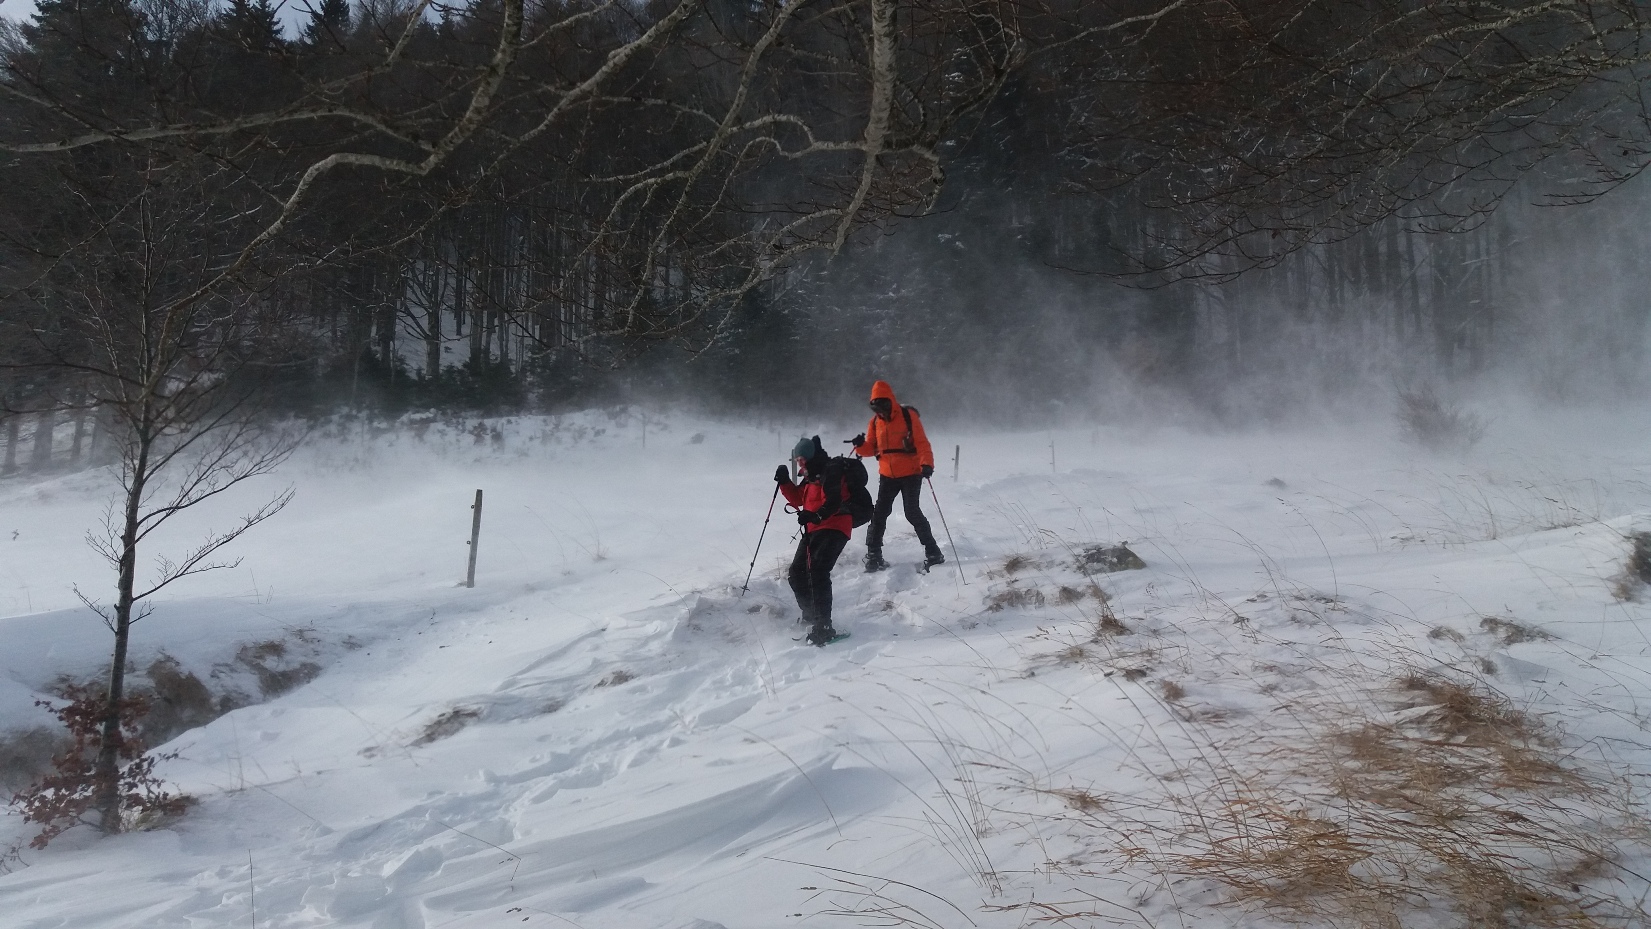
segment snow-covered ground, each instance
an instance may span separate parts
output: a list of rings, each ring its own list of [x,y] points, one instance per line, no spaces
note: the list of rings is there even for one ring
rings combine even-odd
[[[1640,514],[1651,514],[1651,436],[1642,420],[1580,415],[1502,416],[1474,452],[1440,457],[1395,443],[1390,425],[1244,435],[1110,428],[976,435],[928,423],[941,463],[934,484],[961,561],[918,575],[919,546],[898,513],[891,519],[888,573],[862,575],[858,537],[835,572],[837,625],[853,637],[823,650],[804,647],[784,575],[796,525],[776,507],[748,594],[740,590],[770,500],[772,470],[804,427],[832,446],[861,427],[857,418],[777,429],[672,416],[590,415],[325,430],[278,473],[171,527],[151,551],[175,551],[291,484],[299,491],[289,509],[235,543],[241,565],[174,584],[134,633],[134,667],[163,658],[245,705],[174,739],[161,775],[199,802],[179,821],[106,839],[78,829],[0,873],[0,926],[19,927],[577,926],[586,929],[757,929],[794,924],[1018,927],[1058,911],[1151,926],[1260,925],[1212,884],[1130,857],[1196,759],[1218,749],[1228,770],[1302,724],[1295,708],[1382,702],[1382,688],[1412,669],[1479,679],[1549,725],[1568,753],[1645,790],[1651,608],[1614,592]],[[110,579],[83,541],[109,497],[105,473],[0,482],[0,735],[49,723],[35,703],[59,681],[96,676],[110,636],[73,590],[98,598]],[[1077,566],[1092,543],[1126,543],[1148,567],[1101,576]],[[486,490],[476,587],[462,587],[474,489]],[[1643,895],[1622,871],[1586,875],[1600,895]],[[14,813],[0,817],[0,848],[33,834]],[[1624,861],[1647,873],[1644,849],[1623,847]]]

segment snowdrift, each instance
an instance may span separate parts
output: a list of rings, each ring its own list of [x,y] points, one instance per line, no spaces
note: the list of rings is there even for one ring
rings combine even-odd
[[[944,466],[932,485],[952,536],[947,565],[919,574],[920,547],[897,513],[890,521],[887,573],[862,575],[856,538],[836,571],[836,622],[854,637],[824,650],[805,647],[783,576],[793,523],[777,511],[748,592],[740,590],[772,488],[768,475],[798,433],[849,436],[854,423],[743,424],[591,413],[576,416],[333,427],[278,473],[171,527],[157,546],[179,545],[291,484],[299,493],[289,510],[236,543],[242,565],[176,584],[135,632],[134,669],[195,681],[209,697],[179,710],[161,774],[197,801],[186,817],[107,839],[75,829],[44,851],[13,853],[0,880],[0,924],[22,927],[297,926],[743,929],[796,923],[941,927],[1071,925],[1635,925],[1651,871],[1644,831],[1651,659],[1638,583],[1624,575],[1633,533],[1651,527],[1645,431],[1584,422],[1495,431],[1473,458],[1433,457],[1364,430],[1236,436],[1095,429],[1029,434],[951,434],[932,423],[936,446],[963,445],[960,481]],[[0,736],[21,759],[52,721],[34,702],[99,673],[109,634],[77,598],[109,584],[80,539],[106,503],[106,474],[0,482]],[[487,490],[476,588],[461,587],[475,488]],[[0,848],[26,842],[32,830],[14,814],[0,818]],[[1092,554],[1123,544],[1141,563]]]

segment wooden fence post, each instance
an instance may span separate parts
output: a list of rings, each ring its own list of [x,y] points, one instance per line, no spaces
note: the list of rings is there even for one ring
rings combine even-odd
[[[468,569],[466,587],[473,589],[477,557],[477,549],[482,516],[483,490],[477,488],[473,507],[472,534],[469,543]]]

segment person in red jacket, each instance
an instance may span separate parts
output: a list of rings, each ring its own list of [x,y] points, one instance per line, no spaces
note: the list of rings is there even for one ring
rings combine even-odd
[[[886,524],[896,497],[902,497],[905,517],[915,530],[925,550],[924,569],[943,563],[945,559],[935,540],[929,523],[920,509],[922,482],[933,474],[934,465],[933,452],[916,409],[899,405],[890,384],[879,379],[872,385],[870,404],[873,414],[865,432],[852,440],[856,456],[878,458],[879,481],[874,510],[867,536],[867,551],[864,564],[867,572],[881,571],[889,566],[881,553]]]
[[[779,466],[774,473],[780,492],[797,512],[798,519],[804,530],[788,572],[788,578],[805,622],[812,626],[806,639],[809,644],[819,646],[827,645],[837,634],[832,624],[832,593],[830,573],[851,537],[853,520],[845,505],[845,490],[840,476],[834,481],[824,480],[830,460],[817,436],[800,440],[791,452],[802,482],[794,485],[785,465]]]

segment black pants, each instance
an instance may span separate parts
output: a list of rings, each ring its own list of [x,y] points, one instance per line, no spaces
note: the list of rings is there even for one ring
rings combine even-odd
[[[873,515],[869,526],[866,545],[869,553],[881,553],[887,519],[892,512],[895,498],[902,495],[904,516],[914,529],[926,552],[938,550],[929,522],[920,509],[921,493],[924,479],[919,474],[906,477],[896,478],[880,476]]]
[[[830,573],[849,540],[844,533],[831,529],[805,533],[799,543],[788,573],[788,581],[795,595],[805,621],[817,629],[831,626],[832,594]]]

